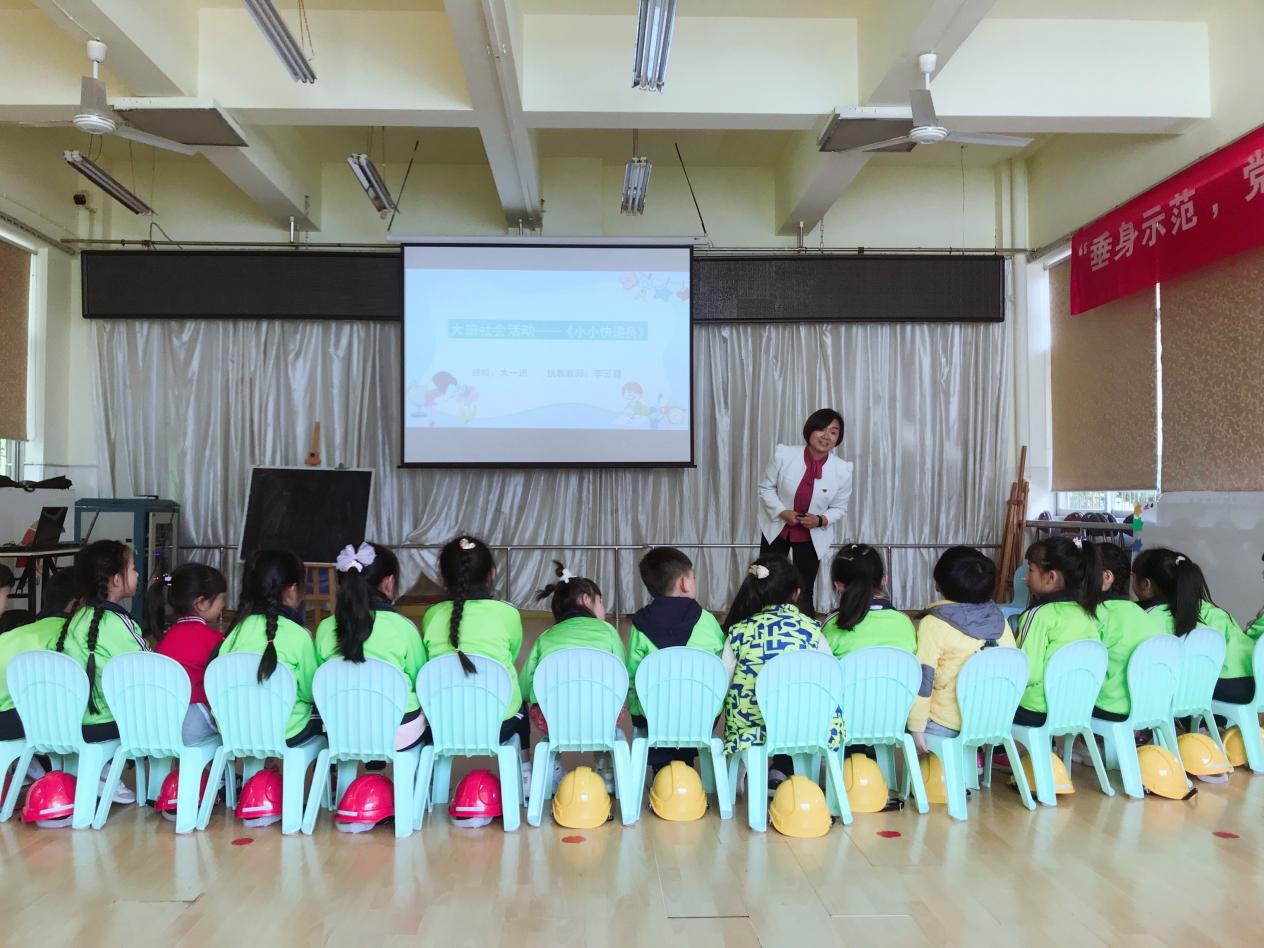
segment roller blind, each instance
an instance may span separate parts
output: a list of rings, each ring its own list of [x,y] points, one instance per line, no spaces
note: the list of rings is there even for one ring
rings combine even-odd
[[[1155,295],[1151,292],[1138,293],[1074,317],[1070,315],[1070,261],[1050,269],[1052,438],[1054,490],[1153,489],[1157,486],[1156,323]]]
[[[27,363],[30,287],[32,256],[29,252],[0,240],[0,438],[27,439],[26,419],[27,413]]]

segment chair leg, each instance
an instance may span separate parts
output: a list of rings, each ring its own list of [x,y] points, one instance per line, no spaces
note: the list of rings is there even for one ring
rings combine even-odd
[[[911,735],[907,733],[903,736],[903,745],[905,762],[904,773],[904,781],[911,785],[918,812],[924,814],[928,812],[928,805],[925,786],[921,773],[916,747]]]
[[[1135,742],[1134,732],[1127,726],[1116,725],[1110,728],[1109,734],[1106,738],[1107,760],[1114,753],[1125,793],[1129,796],[1138,799],[1144,798],[1144,789],[1141,778],[1139,763]]]
[[[433,745],[427,745],[422,747],[417,776],[414,783],[413,817],[415,830],[421,830],[425,815],[429,808],[430,798],[430,786],[434,771],[435,757],[435,750]],[[502,785],[502,806],[506,793],[504,789],[505,777],[502,769],[501,777]],[[521,781],[520,774],[517,781],[519,786]]]
[[[435,760],[430,799],[431,808],[435,803],[446,804],[450,801],[450,778],[452,766],[452,757],[443,756]]]
[[[819,759],[815,755],[803,754],[797,754],[792,756],[794,774],[806,777],[814,783],[818,783],[820,779],[820,772]],[[817,763],[814,770],[813,762]]]
[[[1033,810],[1037,807],[1031,795],[1026,776],[1021,766],[1016,765],[1019,757],[1017,744],[1012,736],[1005,739],[1005,745],[1007,752],[1015,763],[1011,768],[1023,804],[1029,810]],[[1050,756],[1047,752],[1044,756],[1044,767],[1049,770],[1049,782],[1052,789],[1052,772]],[[1056,805],[1056,796],[1053,804]]]
[[[1091,731],[1086,729],[1082,734],[1084,739],[1102,792],[1108,796],[1115,796],[1115,791],[1110,781],[1094,736]],[[1074,743],[1074,736],[1070,736],[1064,746],[1064,755],[1069,759],[1070,751]]]
[[[709,748],[700,748],[698,754],[699,772],[704,794],[710,794],[715,793],[716,783],[715,776],[716,772]]]
[[[531,787],[528,805],[527,818],[529,825],[538,827],[541,823],[548,785],[551,781],[552,759],[549,742],[545,739],[536,743],[531,770]]]
[[[1225,753],[1225,750],[1222,737],[1214,715],[1209,708],[1203,710],[1199,715],[1210,736],[1222,753]]]
[[[394,825],[396,839],[410,837],[414,828],[410,809],[414,794],[414,787],[418,760],[410,754],[396,753],[393,757],[393,783],[395,816]]]
[[[145,780],[141,761],[137,761],[136,780],[136,803],[138,807],[146,804],[147,798],[156,802],[161,794],[162,785],[170,773],[175,763],[172,758],[149,758],[148,763],[148,780]],[[147,788],[147,792],[141,788]]]
[[[97,797],[101,770],[106,763],[112,763],[114,753],[108,762],[101,748],[93,744],[84,744],[81,748],[78,758],[79,771],[77,776],[74,812],[71,825],[75,829],[85,829],[91,827],[96,817]],[[107,802],[111,800],[113,790],[111,786],[110,793],[104,797]]]
[[[723,752],[723,742],[713,737],[708,748],[700,750],[700,762],[709,759],[711,769],[715,778],[715,792],[717,803],[721,818],[727,820],[733,818],[734,804],[732,791],[729,785],[729,769],[726,764]]]
[[[748,822],[751,829],[760,832],[766,832],[768,803],[767,790],[769,769],[767,749],[765,745],[754,745],[744,750],[744,755],[747,772],[747,788]]]
[[[235,782],[234,768],[226,766],[231,762],[226,752],[222,746],[216,750],[211,763],[211,767],[208,783],[208,792],[201,802],[198,813],[197,830],[205,830],[208,826],[215,798],[212,788],[218,787],[223,780]],[[234,808],[229,801],[230,796],[226,788],[226,808],[230,818],[233,814]]]
[[[498,767],[502,791],[502,814],[503,827],[506,832],[514,831],[519,828],[521,819],[521,778],[520,759],[518,750],[513,745],[502,745],[497,752]]]
[[[1029,728],[1023,730],[1035,783],[1036,797],[1041,804],[1047,806],[1057,806],[1052,765],[1052,742],[1047,731],[1042,728]],[[1018,763],[1018,756],[1011,759],[1011,769],[1022,770]]]
[[[630,785],[635,778],[631,765],[629,744],[620,737],[614,742],[612,753],[616,790],[622,789],[618,797],[623,825],[632,825],[639,819],[640,813],[639,806],[641,795]],[[641,773],[642,786],[644,781],[644,769]]]
[[[282,781],[283,793],[281,826],[283,834],[292,835],[301,831],[304,817],[304,794],[307,772],[306,764],[299,755],[295,754],[282,762]],[[314,781],[321,778],[321,774],[314,774]]]
[[[741,757],[740,753],[736,753],[728,759],[727,770],[729,786],[730,805],[735,806],[740,773]]]
[[[980,789],[980,781],[977,757],[968,750],[963,750],[963,765],[964,771],[970,779],[968,786],[972,789],[976,790]],[[993,760],[995,748],[992,744],[977,749],[983,754],[984,765],[982,779],[982,787],[990,789],[992,782]]]
[[[879,745],[876,749],[877,762],[888,787],[897,787],[896,749],[893,744]]]
[[[109,768],[105,784],[101,791],[95,814],[91,824],[93,829],[101,829],[107,820],[113,800],[113,795],[120,782],[121,775],[127,759],[121,751],[114,755]],[[76,792],[76,808],[78,805],[78,785],[84,782],[82,777],[77,779]],[[142,783],[139,773],[137,779],[138,787]]]
[[[955,819],[963,821],[969,819],[966,804],[966,776],[964,765],[966,753],[961,743],[952,739],[942,742],[940,757],[944,772],[949,814]]]
[[[200,755],[191,755],[181,762],[178,775],[176,822],[175,830],[177,834],[188,834],[194,831],[197,821],[199,802],[199,793],[204,761]],[[215,792],[208,783],[207,794],[213,797]]]
[[[1255,774],[1264,774],[1264,742],[1261,738],[1258,713],[1255,705],[1241,707],[1235,713],[1235,722],[1239,727],[1249,768]]]
[[[2,808],[0,808],[0,822],[6,822],[11,818],[16,807],[17,800],[21,792],[23,780],[35,753],[29,746],[25,746],[17,759],[8,792],[4,799]]]
[[[308,836],[313,833],[318,817],[323,796],[328,793],[329,750],[325,749],[320,751],[316,759],[313,779],[302,818],[301,831]]]
[[[631,747],[629,783],[634,791],[635,799],[627,796],[624,800],[625,804],[634,808],[639,813],[642,807],[647,777],[649,743],[647,737],[634,737]],[[708,766],[704,757],[700,759],[701,775],[704,791],[706,793]]]
[[[853,816],[845,786],[842,769],[842,752],[831,751],[823,757],[826,770],[826,780],[828,785],[833,787],[833,794],[840,817],[844,825],[848,825],[852,823]]]

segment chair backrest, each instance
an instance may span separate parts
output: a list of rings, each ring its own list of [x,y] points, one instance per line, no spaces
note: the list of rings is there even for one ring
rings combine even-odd
[[[921,669],[916,657],[903,650],[887,647],[868,647],[849,653],[840,662],[842,673],[842,714],[849,743],[870,744],[897,744],[902,742],[910,712],[921,684]]]
[[[217,658],[208,665],[205,676],[205,688],[226,752],[238,757],[278,757],[284,755],[286,725],[295,703],[297,689],[293,675],[289,668],[279,664],[271,676],[261,684],[255,680],[261,655],[257,653],[235,652]]]
[[[107,703],[118,725],[122,750],[138,756],[175,757],[183,746],[182,727],[190,702],[191,684],[187,671],[174,659],[151,652],[124,653],[111,659],[102,670],[102,688]]]
[[[331,760],[390,759],[395,749],[395,734],[407,707],[409,688],[408,680],[398,668],[386,662],[370,658],[357,664],[338,657],[327,661],[318,668],[313,680],[313,697],[327,735]]]
[[[1180,672],[1182,644],[1174,635],[1156,635],[1144,641],[1133,651],[1127,666],[1127,681],[1131,704],[1130,721],[1138,728],[1171,720],[1173,703]]]
[[[83,742],[82,727],[88,700],[88,681],[84,669],[71,657],[51,651],[32,651],[18,654],[10,662],[7,669],[7,683],[25,733],[27,743],[40,752],[63,754],[74,753]]]
[[[499,742],[500,728],[512,697],[512,682],[508,671],[496,661],[479,655],[467,654],[477,672],[466,676],[456,653],[431,660],[419,670],[416,683],[418,697],[429,724],[435,749],[438,754],[449,756],[494,755]]]
[[[1044,687],[1048,710],[1047,724],[1053,733],[1064,733],[1088,727],[1091,721],[1092,711],[1101,689],[1108,663],[1108,651],[1099,640],[1085,639],[1067,644],[1058,650],[1049,661],[1045,671]]]
[[[1012,585],[1013,589],[1011,601],[1009,605],[1020,608],[1025,610],[1029,604],[1030,593],[1027,583],[1028,567],[1025,562],[1017,568],[1013,574]]]
[[[765,722],[769,753],[809,752],[828,746],[834,719],[842,703],[843,674],[839,661],[829,655],[813,650],[786,651],[770,659],[758,673],[755,684],[756,700]]]
[[[1181,639],[1181,657],[1177,685],[1173,700],[1173,716],[1186,716],[1210,708],[1214,690],[1224,663],[1227,642],[1222,632],[1206,627],[1196,627]]]
[[[962,721],[960,737],[967,742],[999,743],[1011,734],[1014,715],[1026,686],[1029,671],[1027,655],[1017,648],[994,647],[983,649],[967,660],[957,679],[956,690]]]
[[[1255,687],[1253,705],[1259,707],[1264,704],[1264,636],[1261,636],[1256,642],[1252,655],[1253,667],[1253,672],[1255,680]]]
[[[683,746],[698,742],[705,743],[710,739],[728,687],[728,678],[722,661],[710,653],[687,647],[673,647],[655,651],[646,657],[637,668],[635,689],[647,719],[649,740],[671,746],[677,741]]]
[[[609,749],[620,712],[628,695],[628,676],[624,663],[611,653],[591,648],[570,648],[551,653],[539,663],[533,681],[533,689],[548,726],[550,744],[560,751],[583,751]]]

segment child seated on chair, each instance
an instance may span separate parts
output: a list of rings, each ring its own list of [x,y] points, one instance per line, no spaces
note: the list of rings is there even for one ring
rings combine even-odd
[[[696,601],[697,585],[692,562],[682,551],[669,547],[658,547],[649,551],[640,561],[639,570],[643,582],[652,597],[651,602],[633,615],[629,639],[627,664],[630,682],[628,708],[635,728],[646,728],[647,722],[635,690],[635,677],[642,660],[659,649],[682,646],[700,649],[719,657],[724,650],[724,634],[719,622]],[[654,774],[675,759],[690,764],[697,753],[694,749],[651,748],[647,761]]]
[[[1098,719],[1117,722],[1126,720],[1132,706],[1127,684],[1127,664],[1137,646],[1150,637],[1168,632],[1154,614],[1148,613],[1130,598],[1131,568],[1129,552],[1117,544],[1105,542],[1097,544],[1102,567],[1102,586],[1104,597],[1097,610],[1099,635],[1108,652],[1108,662],[1105,677],[1092,713]]]
[[[61,570],[50,577],[43,587],[41,615],[35,622],[15,628],[0,635],[0,741],[19,740],[24,739],[24,731],[7,684],[6,674],[9,663],[16,655],[27,652],[51,649],[60,633],[68,613],[73,611],[74,579],[72,570]]]
[[[839,659],[858,649],[875,646],[893,647],[911,653],[917,650],[916,631],[909,617],[894,608],[889,598],[883,595],[887,582],[885,567],[877,550],[865,544],[850,544],[837,551],[831,567],[831,579],[839,600],[836,611],[827,618],[822,630],[834,656]]]
[[[920,754],[927,753],[925,737],[927,733],[953,738],[960,732],[961,718],[956,689],[957,678],[966,661],[986,647],[1015,647],[1015,641],[1001,610],[992,600],[996,577],[995,563],[978,549],[957,545],[946,550],[937,561],[933,574],[935,587],[943,598],[931,603],[917,628],[917,656],[921,665],[922,683],[910,714],[908,727]]]
[[[211,715],[204,685],[206,667],[218,651],[224,640],[219,624],[225,603],[228,582],[220,571],[204,564],[186,563],[153,579],[145,595],[145,616],[148,635],[156,642],[155,651],[176,661],[185,669],[191,682],[190,703],[182,728],[182,740],[186,745],[199,744],[218,732]]]

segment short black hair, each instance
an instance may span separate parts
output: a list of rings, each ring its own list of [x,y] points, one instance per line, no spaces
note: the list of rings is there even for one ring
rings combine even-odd
[[[1103,542],[1097,545],[1102,564],[1103,571],[1108,570],[1112,572],[1114,580],[1110,589],[1105,591],[1111,594],[1127,596],[1129,591],[1132,571],[1129,553],[1122,547],[1115,543]]]
[[[4,564],[0,564],[0,588],[10,588],[14,586],[16,582],[16,578],[11,568]]]
[[[689,557],[674,547],[656,547],[647,552],[640,561],[639,570],[642,581],[651,595],[656,598],[666,595],[678,580],[693,571],[693,564]]]
[[[845,429],[844,419],[839,412],[831,408],[821,408],[809,415],[803,426],[803,436],[806,443],[812,434],[825,429],[833,422],[837,422],[839,426],[839,443],[841,443]]]
[[[61,569],[51,575],[42,587],[40,617],[64,616],[75,597],[75,578],[73,569]]]
[[[953,602],[980,604],[992,599],[996,581],[997,571],[995,563],[978,549],[964,546],[955,546],[949,548],[943,553],[934,567],[933,576],[935,582],[945,597]]]

